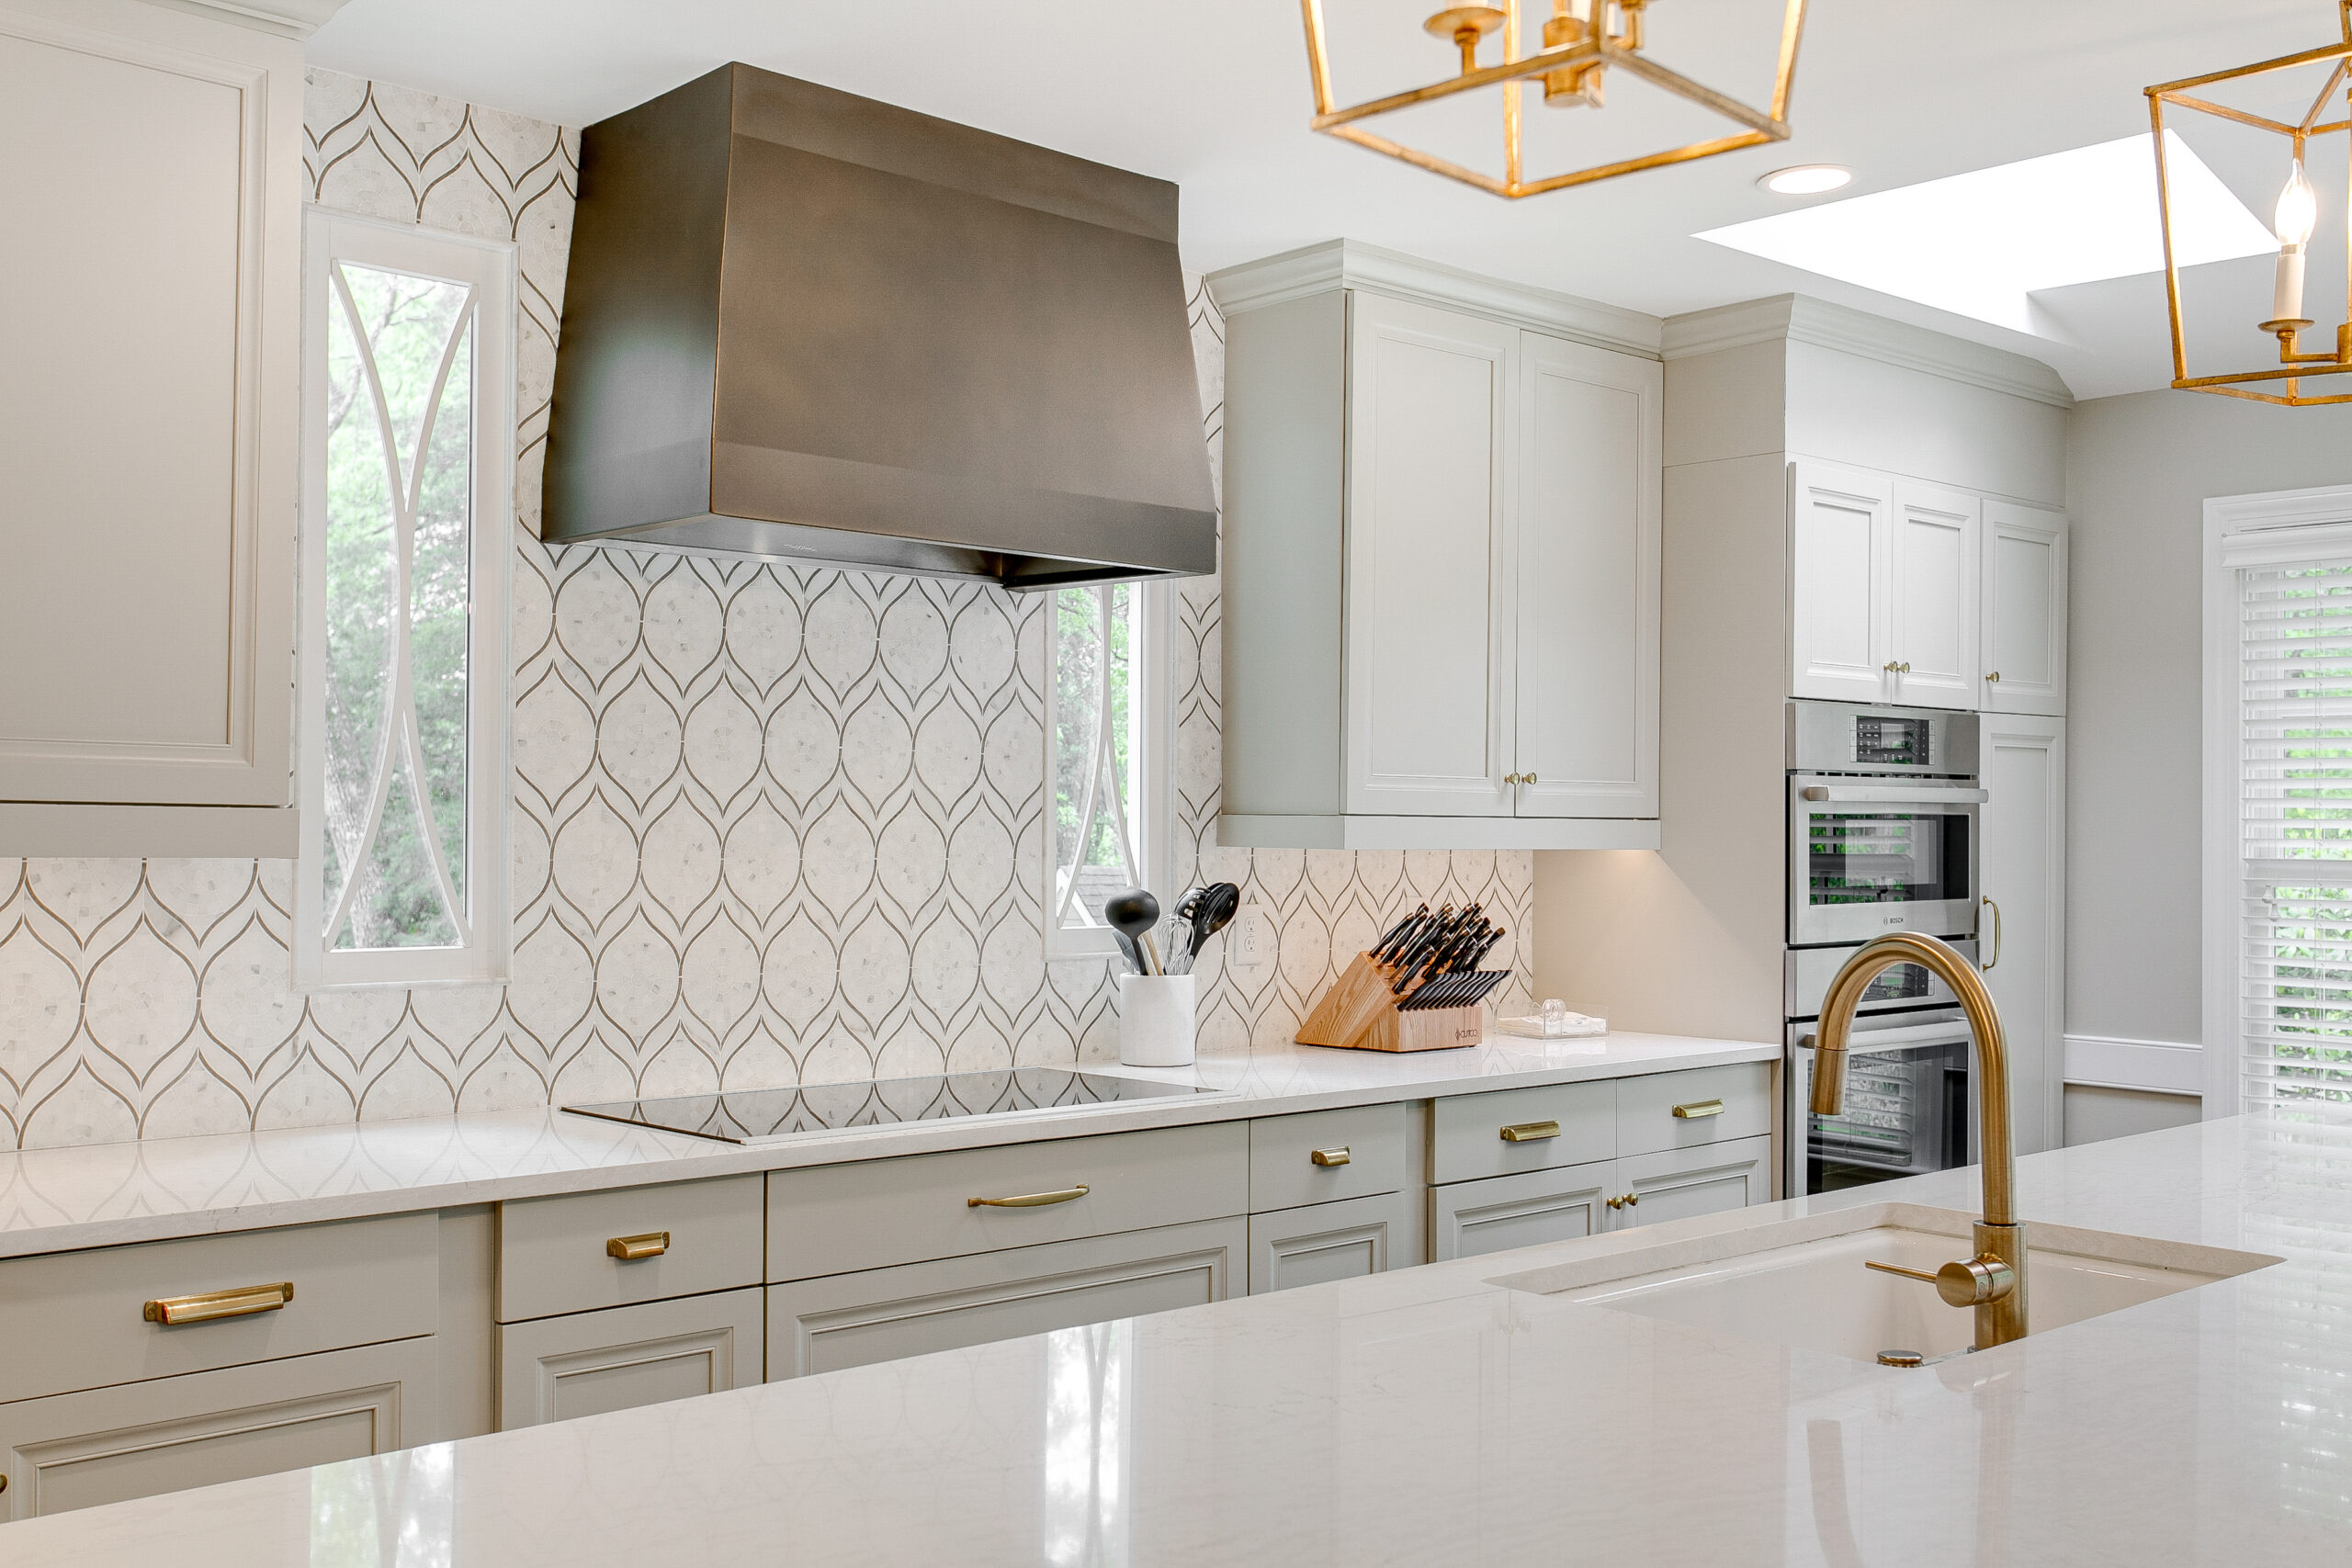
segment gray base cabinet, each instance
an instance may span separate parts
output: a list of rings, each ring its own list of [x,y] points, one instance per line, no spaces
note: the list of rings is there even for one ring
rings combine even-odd
[[[0,1496],[0,1518],[29,1517],[391,1451],[432,1430],[437,1359],[433,1339],[423,1337],[0,1404],[0,1464],[8,1483]]]
[[[768,1377],[774,1381],[1227,1299],[1245,1266],[1248,1222],[1236,1217],[1036,1246],[773,1285],[767,1295]]]
[[[499,1329],[500,1428],[509,1429],[754,1385],[763,1378],[762,1292],[752,1288],[506,1325]]]
[[[1419,1263],[1420,1249],[1413,1202],[1401,1191],[1250,1215],[1249,1223],[1249,1292],[1253,1294],[1370,1275]]]
[[[1616,1179],[1627,1201],[1617,1215],[1620,1228],[1710,1214],[1770,1201],[1773,1141],[1767,1135],[1629,1157],[1616,1162]]]
[[[1617,1190],[1613,1184],[1614,1161],[1600,1162],[1463,1182],[1431,1189],[1431,1253],[1437,1261],[1585,1237],[1610,1229],[1607,1201]]]

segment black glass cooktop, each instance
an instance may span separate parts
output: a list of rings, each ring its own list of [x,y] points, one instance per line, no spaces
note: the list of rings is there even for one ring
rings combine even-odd
[[[1058,1069],[1029,1068],[804,1086],[787,1089],[563,1106],[573,1113],[739,1144],[752,1143],[812,1132],[1216,1092],[1205,1088]]]

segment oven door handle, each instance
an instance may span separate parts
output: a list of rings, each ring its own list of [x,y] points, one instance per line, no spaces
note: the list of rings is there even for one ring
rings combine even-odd
[[[1847,1048],[1854,1055],[1876,1054],[1885,1050],[1926,1043],[1968,1042],[1971,1038],[1970,1027],[1964,1021],[1952,1021],[1940,1023],[1850,1031]],[[1815,1049],[1817,1033],[1810,1031],[1798,1037],[1799,1049]]]
[[[1894,786],[1851,784],[1807,785],[1801,788],[1801,797],[1807,802],[1892,804],[1931,806],[1983,804],[1988,799],[1988,792],[1981,788],[1928,789],[1918,786]]]

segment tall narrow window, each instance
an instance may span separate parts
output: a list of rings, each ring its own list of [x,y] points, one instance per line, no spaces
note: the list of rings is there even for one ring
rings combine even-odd
[[[1117,946],[1102,916],[1104,900],[1124,888],[1145,886],[1170,905],[1173,893],[1164,886],[1171,827],[1170,740],[1166,653],[1166,589],[1142,583],[1056,590],[1049,597],[1046,707],[1048,814],[1044,896],[1046,954],[1050,959],[1115,953]]]
[[[310,985],[407,984],[503,978],[509,939],[503,819],[507,792],[505,588],[512,543],[514,248],[312,211],[308,227],[300,727],[304,847],[297,886],[297,979]]]
[[[2208,1116],[2242,1109],[2292,1116],[2299,1109],[2352,1104],[2352,491],[2298,492],[2208,502],[2207,1048],[2227,1055],[2208,1076]]]

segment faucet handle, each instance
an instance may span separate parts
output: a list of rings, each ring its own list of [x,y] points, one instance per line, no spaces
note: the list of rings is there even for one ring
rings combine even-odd
[[[1876,1260],[1865,1260],[1865,1268],[1936,1284],[1939,1297],[1950,1306],[1971,1307],[1999,1301],[2016,1290],[2017,1271],[2005,1260],[1988,1254],[1970,1260],[1949,1262],[1932,1273]]]

